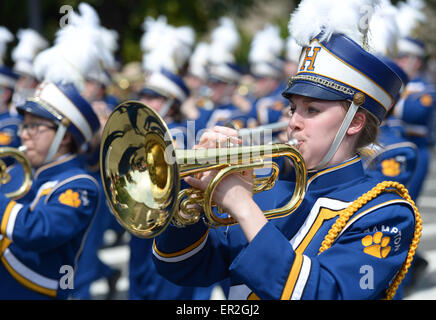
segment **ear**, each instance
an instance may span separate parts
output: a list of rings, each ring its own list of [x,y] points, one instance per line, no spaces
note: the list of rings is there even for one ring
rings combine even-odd
[[[347,134],[351,136],[354,135],[358,134],[363,128],[366,122],[366,116],[363,112],[359,111],[357,111],[347,131]]]

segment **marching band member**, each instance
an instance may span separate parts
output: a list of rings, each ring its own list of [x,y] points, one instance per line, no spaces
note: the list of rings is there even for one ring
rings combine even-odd
[[[146,74],[144,84],[138,95],[138,99],[156,111],[162,118],[167,125],[178,148],[189,148],[187,137],[196,135],[187,132],[186,118],[181,109],[182,105],[191,94],[183,79],[183,71],[190,53],[190,48],[193,43],[194,35],[191,28],[187,27],[176,28],[168,24],[165,16],[160,16],[157,20],[147,17],[143,24],[145,32],[141,40],[141,47],[144,53],[143,58],[143,68]],[[166,300],[171,299],[176,300],[209,299],[211,288],[202,288],[179,286],[163,278],[156,271],[152,259],[151,251],[152,241],[148,239],[143,239],[132,235],[129,244],[130,249],[129,268],[129,287],[128,298],[134,300]]]
[[[14,66],[14,70],[19,76],[12,99],[13,108],[18,105],[21,105],[25,102],[26,98],[32,95],[38,83],[33,70],[33,60],[38,53],[48,47],[48,41],[41,36],[38,32],[32,29],[22,29],[17,32],[17,37],[19,40],[18,44],[13,50],[11,54],[12,58],[15,62]]]
[[[209,299],[212,288],[187,287],[174,284],[157,274],[152,259],[151,249],[152,243],[152,239],[142,239],[132,235],[130,241],[129,278],[129,299],[138,300],[172,300],[176,299],[185,300],[205,300]],[[186,122],[181,112],[181,104],[186,100],[189,95],[189,90],[181,77],[166,69],[162,68],[159,72],[152,72],[146,80],[144,87],[139,94],[140,100],[141,101],[159,113],[166,123],[178,148],[183,148],[186,146],[187,134]],[[190,136],[194,138],[194,133]]]
[[[278,26],[266,25],[262,30],[255,34],[251,46],[249,57],[251,73],[255,77],[254,89],[254,93],[257,99],[253,104],[252,115],[257,121],[259,125],[277,122],[281,116],[282,111],[287,103],[281,94],[283,90],[282,83],[284,68],[284,63],[280,57],[284,46],[284,42],[280,35]]]
[[[100,142],[102,131],[109,115],[118,104],[118,100],[115,96],[108,94],[107,89],[111,84],[112,80],[108,70],[114,68],[115,62],[114,54],[118,46],[118,35],[115,31],[107,29],[100,24],[100,19],[95,9],[86,3],[80,3],[78,7],[80,14],[74,12],[73,19],[77,20],[78,25],[86,25],[102,39],[101,47],[94,46],[88,47],[98,51],[102,57],[106,56],[106,62],[101,70],[93,70],[82,74],[84,85],[81,93],[93,109],[99,120],[100,128],[88,144],[81,156],[86,170],[99,183],[100,191],[99,207],[92,224],[87,234],[86,240],[80,257],[75,275],[75,286],[71,296],[75,299],[91,299],[90,287],[92,283],[102,278],[108,283],[108,292],[104,299],[113,299],[116,293],[117,282],[121,275],[121,271],[106,264],[99,258],[98,253],[103,244],[104,233],[109,229],[114,230],[120,238],[124,231],[117,222],[110,210],[106,200],[106,196],[102,189],[99,164]],[[88,40],[91,45],[93,36],[88,36]],[[73,61],[77,66],[81,61]],[[60,43],[62,38],[57,38]],[[72,38],[69,42],[74,43]]]
[[[3,64],[4,55],[7,48],[7,43],[13,40],[13,34],[6,28],[0,26],[0,145],[5,146],[17,147],[21,144],[17,132],[18,126],[21,122],[21,118],[16,115],[11,115],[10,108],[15,87],[19,78],[19,75],[15,73],[12,69]],[[10,166],[11,160],[6,158],[6,163]]]
[[[240,43],[240,35],[233,20],[228,17],[221,17],[219,24],[211,33],[211,41],[209,49],[209,62],[207,66],[208,74],[207,87],[210,88],[209,99],[211,104],[207,106],[199,107],[200,116],[196,121],[196,133],[206,128],[210,128],[218,124],[222,125],[233,119],[237,119],[242,122],[246,122],[246,116],[251,109],[251,104],[246,104],[244,98],[238,95],[237,89],[243,74],[241,67],[237,64],[234,54]],[[242,123],[240,127],[246,127]]]
[[[289,85],[283,94],[291,103],[291,112],[288,130],[289,137],[298,140],[297,148],[304,158],[308,170],[306,194],[300,206],[294,211],[267,220],[261,210],[280,207],[290,196],[295,185],[279,181],[272,190],[252,195],[252,175],[236,173],[222,180],[212,197],[214,202],[226,210],[240,224],[226,228],[212,229],[201,223],[179,229],[171,226],[155,239],[153,251],[155,264],[159,272],[170,280],[183,285],[206,285],[229,276],[232,283],[229,298],[240,299],[255,298],[270,299],[370,299],[393,298],[399,285],[409,266],[419,240],[422,221],[405,188],[389,182],[382,183],[366,176],[358,150],[376,139],[378,126],[391,106],[401,86],[401,80],[387,65],[365,50],[366,34],[362,19],[370,17],[372,1],[321,1],[303,0],[291,17],[289,29],[303,49],[297,74],[289,80]],[[217,140],[226,140],[232,133],[229,128],[218,128],[201,141],[198,147],[215,147]],[[194,187],[204,190],[213,173],[203,175],[200,179],[189,177],[184,180]]]
[[[210,110],[214,107],[209,97],[211,89],[207,87],[208,74],[207,69],[209,53],[209,45],[205,42],[199,42],[196,46],[189,60],[187,71],[183,78],[191,93],[189,98],[183,103],[181,109],[183,113],[188,120],[196,120],[200,115],[199,107]]]
[[[225,62],[217,64],[210,64],[208,68],[209,77],[207,82],[210,89],[210,93],[209,98],[212,103],[213,107],[212,109],[201,108],[199,117],[196,121],[196,132],[198,133],[201,129],[210,128],[216,125],[223,125],[231,121],[239,120],[241,123],[238,127],[245,127],[245,123],[248,118],[248,108],[246,111],[242,111],[234,102],[233,98],[237,93],[238,86],[243,74],[242,70],[239,65],[231,62]]]
[[[369,26],[370,31],[369,36],[369,46],[374,54],[392,69],[401,79],[403,84],[399,93],[395,98],[394,105],[389,111],[381,124],[379,133],[377,143],[361,151],[365,162],[365,167],[368,174],[372,176],[380,178],[381,181],[386,180],[394,180],[399,182],[408,188],[411,180],[417,168],[417,146],[406,139],[401,134],[403,130],[398,128],[398,122],[392,121],[395,105],[400,98],[409,80],[407,74],[391,59],[395,56],[399,34],[399,29],[396,19],[397,9],[388,1],[383,1],[378,7],[371,19]]]
[[[403,95],[394,109],[396,117],[404,122],[406,139],[418,146],[418,160],[417,171],[410,183],[408,188],[411,196],[415,201],[418,199],[428,172],[431,156],[430,152],[431,140],[431,122],[434,109],[436,105],[436,91],[432,85],[421,75],[427,53],[424,43],[417,38],[411,36],[421,22],[425,21],[425,16],[422,10],[424,5],[421,1],[412,2],[408,1],[399,3],[397,18],[401,33],[401,37],[398,42],[398,54],[395,61],[403,70],[406,73],[410,80],[404,91]]]
[[[80,146],[80,159],[83,170],[97,183],[98,197],[93,199],[92,205],[96,206],[94,217],[87,232],[87,236],[82,245],[83,255],[78,255],[74,265],[74,289],[70,293],[73,298],[89,298],[89,286],[91,282],[114,271],[98,259],[97,252],[101,243],[102,233],[107,226],[107,217],[114,220],[107,207],[104,193],[100,188],[100,176],[98,167],[91,170],[89,165],[93,149],[90,150],[90,146],[98,149],[98,137],[100,124],[104,118],[104,114],[83,97],[87,87],[87,80],[92,76],[104,75],[105,70],[109,69],[114,65],[113,50],[113,41],[108,41],[109,31],[100,25],[98,15],[92,7],[85,3],[80,3],[78,7],[80,14],[73,11],[69,17],[69,23],[56,32],[54,46],[42,51],[35,57],[34,64],[35,75],[40,79],[44,79],[52,83],[73,84],[82,98],[92,109],[92,113],[97,123],[92,123],[92,134],[87,141]],[[85,150],[91,151],[87,154],[83,154]]]
[[[188,88],[181,77],[164,68],[163,68],[158,72],[153,72],[147,79],[143,88],[139,94],[139,100],[146,104],[159,113],[159,114],[166,123],[171,132],[173,137],[176,141],[177,147],[183,149],[187,144],[187,128],[186,121],[181,111],[181,104],[186,100],[190,93]]]
[[[365,161],[365,169],[368,174],[381,180],[394,180],[399,182],[408,188],[411,180],[417,169],[418,150],[417,146],[400,135],[397,127],[392,127],[389,120],[394,110],[393,106],[381,124],[377,142],[366,149],[361,151]],[[408,77],[396,63],[385,56],[379,58],[395,72],[402,80],[405,87],[408,81]],[[397,102],[400,97],[400,94],[396,100]]]
[[[26,155],[34,171],[31,189],[25,197],[16,201],[10,199],[0,194],[1,216],[1,254],[0,277],[2,284],[0,291],[0,299],[47,299],[51,298],[66,299],[74,286],[73,276],[86,233],[98,207],[99,191],[98,182],[85,171],[77,154],[82,144],[88,142],[99,127],[98,119],[90,106],[73,85],[48,82],[43,82],[38,88],[34,97],[29,98],[23,106],[17,106],[17,110],[23,115],[23,122],[19,131],[22,143],[27,147]]]

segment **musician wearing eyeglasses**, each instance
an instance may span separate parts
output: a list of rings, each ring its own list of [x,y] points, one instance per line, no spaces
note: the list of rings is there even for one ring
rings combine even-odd
[[[170,280],[183,285],[207,285],[229,277],[232,283],[228,299],[365,299],[400,298],[399,285],[407,272],[419,241],[422,222],[418,211],[405,188],[396,182],[380,181],[366,176],[358,149],[376,140],[378,127],[400,89],[402,81],[387,65],[365,50],[365,34],[354,28],[361,17],[354,0],[341,5],[341,11],[330,2],[305,0],[291,17],[290,32],[303,48],[297,74],[291,78],[283,96],[289,100],[291,111],[287,137],[297,140],[296,148],[303,157],[307,168],[306,193],[297,209],[277,213],[267,219],[263,210],[281,207],[291,196],[297,183],[278,181],[272,190],[253,195],[252,175],[249,171],[239,172],[228,176],[219,183],[212,196],[213,200],[239,224],[225,228],[212,228],[200,222],[180,229],[172,225],[156,238],[153,251],[155,263],[159,272]],[[209,148],[235,134],[228,128],[216,128],[200,141],[198,148]],[[209,172],[199,177],[189,177],[184,180],[193,187],[204,190],[216,172]],[[316,17],[320,20],[316,23],[308,23],[308,17]]]
[[[37,89],[35,96],[29,97],[24,105],[16,107],[23,119],[19,132],[25,151],[25,155],[31,166],[33,180],[29,191],[19,199],[10,199],[0,193],[1,244],[0,285],[0,299],[48,299],[52,298],[63,299],[67,298],[74,287],[74,274],[83,241],[98,207],[99,188],[98,182],[85,171],[78,153],[82,144],[89,142],[91,138],[99,129],[99,120],[89,104],[72,84],[63,84],[48,82],[43,82]]]

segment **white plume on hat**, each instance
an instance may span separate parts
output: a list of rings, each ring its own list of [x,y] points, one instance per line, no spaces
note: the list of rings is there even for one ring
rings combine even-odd
[[[159,16],[156,20],[152,17],[146,17],[142,25],[144,32],[141,38],[140,43],[141,50],[144,52],[148,52],[155,48],[158,44],[162,36],[166,31],[168,26],[167,22],[167,18],[164,16]]]
[[[183,66],[188,60],[192,52],[192,48],[194,44],[195,40],[195,32],[193,28],[189,26],[176,27],[174,31],[177,44],[175,54],[176,65],[180,70]]]
[[[397,8],[390,3],[390,0],[381,0],[380,5],[375,8],[375,11],[369,23],[368,42],[371,53],[382,54],[388,57],[394,57],[396,53],[397,45],[400,35],[399,27],[396,20],[397,12]]]
[[[143,57],[143,69],[149,72],[159,71],[162,67],[167,69],[174,73],[179,73],[181,69],[187,61],[191,53],[193,45],[195,41],[195,33],[192,27],[186,26],[176,27],[168,24],[165,16],[160,16],[157,20],[147,16],[144,22],[143,26],[145,33],[141,38],[140,45],[142,51],[144,52]]]
[[[93,8],[84,2],[79,5],[80,15],[75,12],[71,14],[68,25],[62,28],[57,31],[54,46],[41,52],[35,59],[34,64],[34,70],[35,74],[38,78],[53,82],[72,83],[81,91],[84,87],[85,80],[91,75],[100,75],[104,74],[106,68],[112,68],[115,62],[113,55],[113,50],[117,47],[113,44],[116,43],[116,33],[108,30],[100,25],[99,17]]]
[[[333,33],[339,33],[343,34],[363,46],[365,39],[369,21],[373,12],[374,7],[380,0],[303,0],[292,14],[289,24],[289,31],[299,45],[303,46],[307,46],[314,37],[323,32],[322,36],[317,40],[324,41],[328,41]]]
[[[6,52],[7,47],[7,43],[13,41],[14,37],[13,35],[6,27],[0,26],[0,66],[4,64],[3,59]]]
[[[251,46],[249,54],[249,61],[253,64],[257,63],[270,62],[275,62],[278,57],[280,56],[284,46],[284,42],[280,35],[280,31],[278,26],[267,24],[264,28],[255,34],[251,43]]]
[[[209,57],[210,53],[209,54],[210,46],[205,42],[199,42],[196,46],[193,52],[189,61],[189,71],[194,75],[205,81],[207,78],[207,66],[209,61]]]
[[[426,21],[426,17],[423,11],[422,11],[425,6],[424,2],[420,0],[409,0],[405,2],[399,2],[397,5],[398,10],[396,16],[397,22],[400,32],[401,37],[411,36],[415,29],[420,23],[424,23]]]
[[[42,50],[48,47],[49,44],[47,40],[42,37],[38,32],[32,29],[20,29],[17,34],[17,38],[19,39],[18,45],[14,48],[11,54],[12,58],[15,62],[14,70],[18,72],[33,75],[33,61],[36,55]]]
[[[298,63],[302,48],[301,46],[297,44],[296,40],[292,36],[288,36],[288,38],[286,40],[286,59],[293,62]]]
[[[234,53],[240,43],[240,36],[238,31],[233,20],[228,17],[221,17],[219,21],[219,26],[214,29],[211,34],[210,53],[210,62],[215,64],[226,63],[230,62],[231,63],[235,62]]]

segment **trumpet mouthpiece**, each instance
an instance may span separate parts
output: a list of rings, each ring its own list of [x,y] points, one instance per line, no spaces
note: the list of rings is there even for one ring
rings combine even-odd
[[[293,138],[289,140],[288,143],[290,146],[297,147],[298,145],[298,140],[294,138]]]
[[[18,149],[19,151],[24,152],[27,150],[27,146],[23,145],[21,146],[19,146]]]

